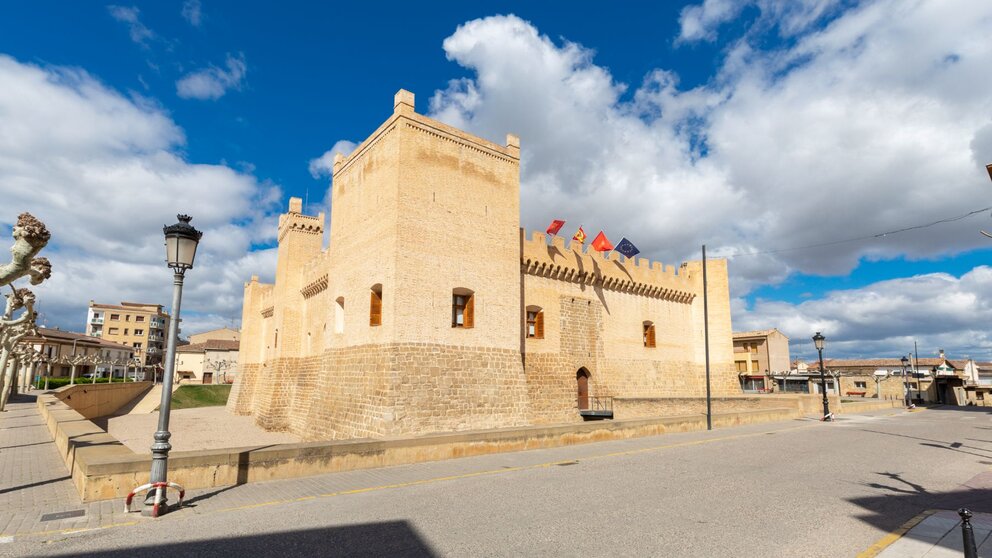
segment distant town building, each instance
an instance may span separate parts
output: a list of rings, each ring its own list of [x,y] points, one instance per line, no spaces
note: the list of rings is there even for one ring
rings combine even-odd
[[[776,374],[781,374],[790,371],[789,339],[776,328],[764,330],[740,332],[733,333],[733,346],[735,367],[743,390],[747,392],[760,392],[773,391],[773,383],[769,378]]]
[[[164,358],[166,335],[169,325],[169,314],[163,311],[163,305],[123,302],[119,305],[99,304],[90,300],[86,322],[86,335],[132,347],[143,365],[154,365],[161,364]]]
[[[240,331],[235,329],[225,327],[190,335],[189,342],[192,344],[202,343],[209,340],[215,340],[240,341]]]
[[[38,328],[37,335],[27,336],[21,340],[19,344],[29,346],[42,357],[30,375],[34,377],[46,376],[53,377],[69,377],[72,369],[72,361],[76,361],[76,377],[81,378],[95,373],[100,377],[107,377],[112,371],[115,378],[123,378],[125,370],[134,364],[131,360],[134,354],[132,347],[80,333],[66,331],[55,328]]]
[[[228,328],[217,329],[190,335],[190,344],[177,347],[175,368],[177,380],[184,383],[219,384],[232,383],[237,376],[240,340],[240,331]]]

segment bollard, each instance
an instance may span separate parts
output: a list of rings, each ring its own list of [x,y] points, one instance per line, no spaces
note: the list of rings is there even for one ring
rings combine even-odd
[[[963,539],[964,555],[965,558],[978,558],[977,550],[972,526],[970,520],[973,515],[971,511],[965,508],[960,508],[958,513],[962,520],[961,526]]]

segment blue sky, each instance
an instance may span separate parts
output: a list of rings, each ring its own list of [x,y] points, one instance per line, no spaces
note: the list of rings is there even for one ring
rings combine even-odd
[[[207,231],[199,276],[188,294],[187,330],[221,325],[239,317],[241,283],[254,273],[271,277],[274,219],[290,196],[308,197],[311,211],[325,210],[328,179],[319,158],[360,141],[390,113],[393,92],[402,87],[417,93],[417,110],[498,142],[508,131],[522,136],[522,225],[533,230],[555,217],[633,239],[647,255],[672,264],[698,255],[700,245],[730,260],[735,330],[777,327],[794,339],[795,356],[808,356],[808,336],[824,330],[835,356],[892,356],[919,340],[922,356],[943,348],[956,357],[992,358],[990,244],[976,230],[992,228],[987,212],[960,221],[869,241],[751,256],[743,255],[869,235],[947,218],[992,205],[984,163],[992,161],[992,81],[988,76],[992,9],[969,2],[712,0],[605,8],[601,3],[523,3],[339,4],[288,2],[265,7],[233,2],[186,1],[152,3],[38,2],[10,4],[0,9],[0,105],[0,189],[15,202],[0,211],[0,223],[9,226],[23,209],[43,217],[56,234],[48,253],[61,268],[40,294],[47,323],[81,330],[87,300],[169,300],[158,256],[158,227],[183,210]]]

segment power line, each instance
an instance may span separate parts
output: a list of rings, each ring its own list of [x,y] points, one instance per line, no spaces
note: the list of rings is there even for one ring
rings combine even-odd
[[[730,259],[740,256],[751,256],[780,253],[784,252],[807,249],[824,247],[885,237],[891,235],[916,230],[928,228],[940,224],[948,223],[962,220],[977,214],[992,210],[992,206],[972,211],[962,215],[947,218],[927,223],[879,233],[871,235],[794,247],[744,253],[721,256]]]

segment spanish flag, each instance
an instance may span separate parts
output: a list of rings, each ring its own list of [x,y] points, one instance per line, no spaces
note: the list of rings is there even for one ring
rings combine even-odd
[[[585,244],[584,243],[587,237],[581,225],[575,234],[572,238],[573,241],[577,241],[581,244]]]

